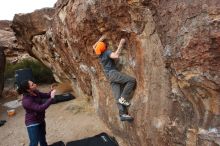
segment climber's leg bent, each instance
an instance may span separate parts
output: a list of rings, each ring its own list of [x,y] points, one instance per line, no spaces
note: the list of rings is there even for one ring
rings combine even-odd
[[[118,102],[119,97],[120,99],[121,92],[121,88],[120,84],[116,83],[112,82],[114,83],[111,83],[111,85],[113,92],[113,96],[115,97],[119,111],[119,116],[121,121],[132,121],[133,119],[132,117],[128,115],[127,108],[123,105],[119,103]]]
[[[118,104],[118,100],[120,97],[121,93],[121,89],[120,84],[112,82],[111,85],[113,93],[113,97],[114,96],[117,103],[118,108],[119,110],[119,114],[126,114],[127,112],[127,111],[126,107],[122,105],[119,103]]]
[[[122,92],[121,97],[122,97],[127,100],[128,100],[128,96],[129,97],[131,93],[134,89],[136,85],[136,79],[130,76],[126,75],[122,75],[123,80],[124,78],[125,83],[124,88]]]
[[[117,83],[121,85],[124,85],[124,87],[119,99],[118,100],[119,103],[125,106],[129,106],[131,104],[127,101],[132,91],[133,91],[136,84],[136,82],[135,78],[132,77],[122,73],[116,70],[113,70],[109,72],[108,77],[111,83]]]

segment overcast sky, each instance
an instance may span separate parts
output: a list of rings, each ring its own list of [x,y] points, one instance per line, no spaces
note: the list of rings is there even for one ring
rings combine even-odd
[[[14,14],[19,13],[27,13],[32,12],[37,9],[40,9],[44,7],[53,7],[57,0],[0,0],[0,20],[12,20],[14,15]]]

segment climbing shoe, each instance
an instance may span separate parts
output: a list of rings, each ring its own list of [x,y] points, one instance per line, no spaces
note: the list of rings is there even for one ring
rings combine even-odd
[[[134,120],[133,117],[129,116],[131,115],[124,114],[122,115],[120,115],[120,120],[123,121],[133,121]]]
[[[118,102],[123,105],[126,106],[130,106],[130,103],[126,101],[122,96],[121,98],[119,98]]]

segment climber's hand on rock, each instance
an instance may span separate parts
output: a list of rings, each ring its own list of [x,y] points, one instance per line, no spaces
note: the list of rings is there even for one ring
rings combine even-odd
[[[93,48],[94,50],[98,42],[105,41],[103,40],[107,39],[107,35],[105,34],[103,34],[99,39],[93,46]]]
[[[99,40],[99,41],[103,41],[103,40],[107,39],[107,35],[105,34],[103,34]]]
[[[123,44],[121,45],[125,44],[126,41],[123,37],[120,41],[120,44]]]
[[[56,93],[56,90],[52,90],[50,96],[51,94],[51,98],[54,98]]]

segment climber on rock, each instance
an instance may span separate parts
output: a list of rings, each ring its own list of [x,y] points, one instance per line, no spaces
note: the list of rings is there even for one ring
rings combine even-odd
[[[103,67],[105,75],[109,81],[112,88],[113,94],[116,100],[119,110],[120,121],[132,121],[133,119],[134,118],[127,114],[127,107],[131,104],[128,102],[128,98],[132,91],[133,91],[136,84],[136,79],[130,76],[120,72],[117,70],[115,60],[118,59],[125,41],[125,39],[121,39],[121,40],[117,49],[115,52],[110,51],[112,50],[107,49],[106,37],[104,34],[93,46],[93,48],[95,52],[95,54],[99,56],[99,59]]]

